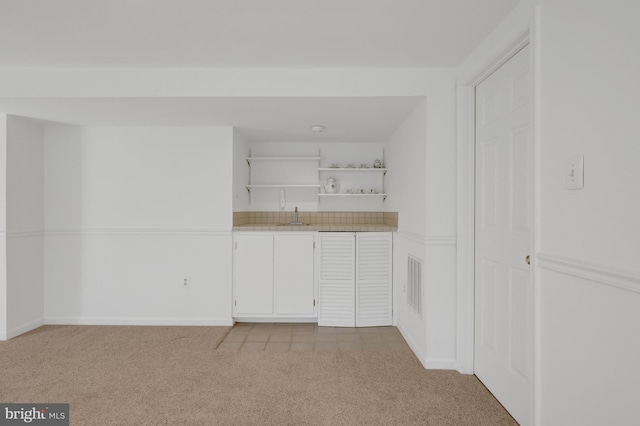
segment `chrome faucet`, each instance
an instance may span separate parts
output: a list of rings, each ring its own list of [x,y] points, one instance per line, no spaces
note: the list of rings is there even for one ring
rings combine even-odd
[[[304,223],[299,222],[298,217],[298,208],[296,205],[294,215],[294,221],[289,223],[289,225],[301,225]]]

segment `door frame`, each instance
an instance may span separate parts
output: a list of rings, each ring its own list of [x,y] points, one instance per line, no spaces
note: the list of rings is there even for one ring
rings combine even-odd
[[[493,40],[495,47],[472,65],[458,78],[457,89],[457,243],[456,249],[457,279],[457,351],[456,356],[457,370],[464,374],[474,374],[475,302],[475,113],[475,88],[484,80],[525,46],[529,44],[531,48],[530,64],[532,76],[531,101],[531,126],[533,150],[532,181],[533,189],[531,235],[531,285],[533,285],[533,329],[534,338],[533,347],[532,402],[531,424],[535,425],[539,424],[539,393],[540,389],[539,372],[539,289],[535,258],[539,245],[539,139],[540,128],[539,99],[539,18],[539,5],[525,11],[525,19],[516,19],[516,23],[509,28],[499,28],[503,34]]]

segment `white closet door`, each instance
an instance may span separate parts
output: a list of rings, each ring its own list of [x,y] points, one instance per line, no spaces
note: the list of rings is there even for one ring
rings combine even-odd
[[[319,261],[319,299],[318,326],[332,326],[355,327],[355,287],[354,283],[355,271],[355,241],[354,234],[349,232],[328,233],[320,232],[319,239],[320,250]]]
[[[521,426],[532,425],[532,390],[534,329],[533,324],[533,289],[530,266],[533,186],[532,182],[533,148],[531,129],[531,88],[530,49],[528,45],[476,87],[476,186],[475,307],[475,374],[517,421]]]
[[[392,238],[391,233],[383,232],[356,233],[356,327],[371,326],[392,326]]]

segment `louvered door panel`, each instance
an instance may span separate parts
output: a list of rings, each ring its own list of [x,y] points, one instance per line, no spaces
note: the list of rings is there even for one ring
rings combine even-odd
[[[319,238],[320,245],[319,264],[319,297],[318,326],[334,326],[355,327],[355,287],[354,283],[355,273],[355,239],[353,233],[325,233],[321,232]]]
[[[392,326],[392,238],[391,233],[368,232],[370,233],[356,233],[356,326]]]

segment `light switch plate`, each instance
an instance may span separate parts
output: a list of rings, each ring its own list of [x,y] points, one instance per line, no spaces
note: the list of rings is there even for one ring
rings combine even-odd
[[[584,185],[584,156],[581,155],[568,158],[566,162],[565,173],[566,185],[566,189],[572,190],[579,189],[583,189]]]

